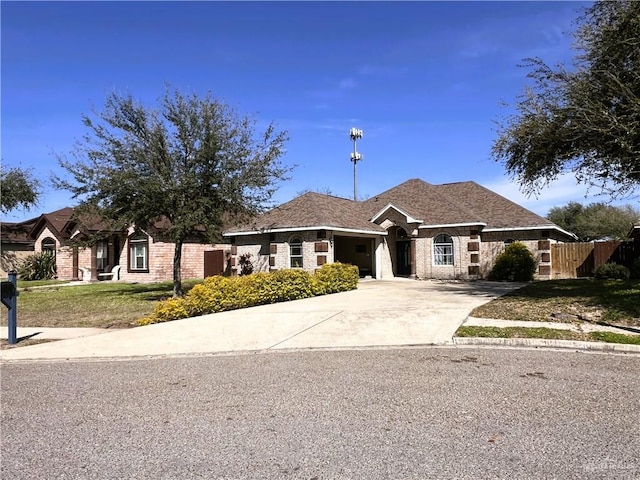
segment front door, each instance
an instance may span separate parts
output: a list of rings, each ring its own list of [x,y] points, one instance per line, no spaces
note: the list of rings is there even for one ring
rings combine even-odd
[[[410,240],[396,240],[396,276],[409,276],[411,273]]]

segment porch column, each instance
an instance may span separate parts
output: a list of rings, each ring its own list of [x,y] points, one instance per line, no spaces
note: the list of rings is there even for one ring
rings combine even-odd
[[[91,282],[96,282],[98,281],[97,262],[97,244],[93,244],[91,247]]]
[[[411,236],[410,241],[410,278],[415,279],[416,277],[416,238]]]
[[[72,281],[78,281],[79,279],[78,273],[79,269],[78,249],[79,248],[75,246],[73,247],[72,248]]]

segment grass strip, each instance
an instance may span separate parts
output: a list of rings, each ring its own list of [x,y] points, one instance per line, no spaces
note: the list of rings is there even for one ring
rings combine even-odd
[[[482,318],[495,318],[509,320],[534,321],[555,321],[551,315],[559,313],[584,316],[594,316],[601,321],[629,326],[640,326],[640,280],[632,280],[568,279],[533,282],[500,298],[496,299],[473,310],[471,316]]]
[[[608,343],[629,344],[640,345],[640,336],[628,335],[609,332],[578,332],[570,330],[545,328],[545,327],[536,328],[518,327],[505,327],[461,326],[456,332],[454,336],[459,337],[502,338],[525,338],[548,339],[604,342]]]

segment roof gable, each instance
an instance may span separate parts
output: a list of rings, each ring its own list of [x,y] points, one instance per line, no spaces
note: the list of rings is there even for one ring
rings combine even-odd
[[[33,239],[37,238],[45,227],[48,227],[51,232],[60,240],[64,239],[69,237],[64,232],[67,224],[72,217],[74,209],[70,207],[66,207],[55,211],[40,215],[29,232],[29,237]]]
[[[408,213],[401,209],[402,208],[397,207],[391,203],[389,203],[384,207],[369,220],[372,222],[374,222],[385,214],[388,210],[394,210],[402,215],[406,217],[407,223],[423,223],[423,221],[419,219],[414,218]]]
[[[424,225],[483,224],[482,218],[471,210],[439,192],[435,186],[419,179],[411,179],[363,202],[364,207],[370,214],[370,218],[382,210],[383,205],[391,204],[417,219],[421,219]]]

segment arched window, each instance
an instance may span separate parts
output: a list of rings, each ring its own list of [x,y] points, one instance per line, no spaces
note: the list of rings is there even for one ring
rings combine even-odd
[[[303,257],[302,242],[299,237],[295,237],[290,240],[289,244],[290,256],[290,268],[303,268]]]
[[[41,250],[44,251],[49,251],[55,254],[56,248],[56,242],[53,238],[49,237],[42,239],[41,246]]]
[[[451,236],[445,234],[441,234],[436,236],[434,240],[434,265],[454,265],[453,245],[453,241]]]
[[[139,271],[148,272],[148,245],[149,241],[147,235],[140,233],[136,233],[129,238],[129,267],[131,271]]]

